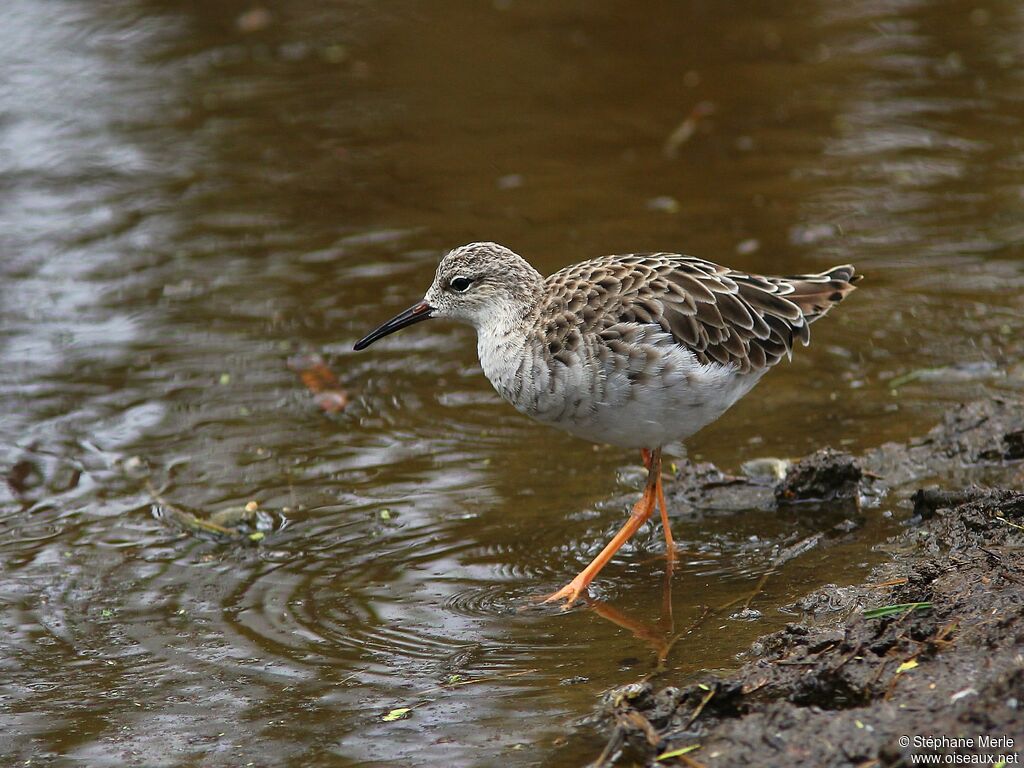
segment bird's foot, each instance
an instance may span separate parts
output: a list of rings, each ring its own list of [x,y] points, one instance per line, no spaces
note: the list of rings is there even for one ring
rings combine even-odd
[[[579,600],[581,599],[581,593],[585,592],[587,588],[587,583],[578,577],[562,588],[544,598],[542,602],[546,604],[561,600],[565,600],[560,608],[564,611],[567,610]]]

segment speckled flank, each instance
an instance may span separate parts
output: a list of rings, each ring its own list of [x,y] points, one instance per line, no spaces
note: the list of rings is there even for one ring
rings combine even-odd
[[[501,396],[525,414],[589,440],[629,447],[655,447],[688,437],[717,418],[755,385],[768,369],[791,354],[796,339],[809,343],[809,325],[852,291],[858,277],[851,266],[839,266],[820,274],[782,277],[750,275],[690,256],[668,253],[608,256],[569,266],[544,280],[526,261],[508,249],[493,243],[474,243],[451,251],[442,261],[426,298],[435,315],[470,322],[478,330],[478,351],[483,370]]]

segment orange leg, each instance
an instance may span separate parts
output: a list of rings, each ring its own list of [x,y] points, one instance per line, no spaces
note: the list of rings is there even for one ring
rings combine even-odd
[[[644,464],[650,473],[652,469],[652,462],[657,461],[656,482],[656,492],[666,546],[666,554],[670,571],[676,556],[676,551],[667,513],[667,505],[664,494],[661,473],[661,450],[650,451],[642,448],[641,453]]]
[[[676,550],[668,518],[667,507],[662,484],[659,460],[659,470],[656,484],[656,488],[666,546],[666,553],[668,564],[668,568],[670,572],[676,557]]]
[[[597,557],[566,586],[546,598],[544,602],[564,600],[563,609],[567,609],[579,599],[580,595],[615,554],[653,514],[657,498],[657,479],[660,473],[649,470],[646,484],[642,497],[635,505],[628,520]],[[655,452],[659,460],[657,465],[660,470],[660,450]]]

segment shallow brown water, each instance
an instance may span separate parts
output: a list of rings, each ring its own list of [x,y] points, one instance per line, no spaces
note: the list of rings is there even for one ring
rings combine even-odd
[[[651,669],[654,638],[665,638],[660,531],[644,531],[603,575],[594,594],[627,617],[622,627],[596,611],[518,612],[530,597],[558,587],[595,554],[625,515],[616,498],[638,482],[637,456],[581,443],[528,421],[498,401],[477,367],[471,330],[430,322],[356,355],[350,344],[373,325],[420,298],[444,249],[476,238],[504,241],[544,270],[610,251],[679,249],[758,272],[799,272],[852,261],[868,276],[861,291],[815,330],[814,343],[689,446],[690,454],[733,469],[752,456],[801,454],[827,443],[857,449],[922,433],[948,403],[1021,386],[1024,303],[1024,11],[1011,2],[574,3],[276,2],[263,29],[242,2],[12,1],[0,31],[0,468],[14,480],[0,487],[0,745],[5,764],[146,765],[581,765],[601,749],[594,736],[566,731],[602,691]],[[833,516],[752,512],[674,526],[684,557],[670,584],[675,628],[686,628],[702,610],[749,594],[779,547],[834,524]],[[751,639],[787,621],[783,606],[823,581],[853,581],[882,555],[872,549],[894,526],[884,505],[846,542],[790,561],[752,604],[764,617],[702,624],[668,659],[680,677],[730,665]],[[277,515],[278,527],[256,546],[236,547],[186,536],[152,517],[150,490],[124,463],[145,464],[168,499],[210,511],[254,501]],[[342,417],[321,415],[285,362],[301,351],[323,352],[357,398]],[[678,123],[702,100],[716,108],[670,159],[662,147]],[[965,363],[972,368],[891,385],[910,372]],[[382,721],[396,707],[413,707],[407,720]]]

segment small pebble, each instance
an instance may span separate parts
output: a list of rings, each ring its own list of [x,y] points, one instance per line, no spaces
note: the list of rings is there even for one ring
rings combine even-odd
[[[243,33],[249,34],[261,31],[269,27],[272,21],[272,17],[269,11],[262,7],[257,6],[250,9],[239,15],[236,20],[236,28]]]
[[[670,196],[658,196],[647,201],[646,206],[649,210],[672,214],[677,213],[680,209],[680,205],[677,199]]]
[[[735,250],[738,255],[747,255],[755,253],[760,250],[761,244],[759,240],[755,238],[749,238],[738,243]]]
[[[770,457],[748,460],[741,465],[740,470],[745,476],[753,480],[779,481],[784,478],[791,464],[788,460]]]
[[[585,676],[574,676],[559,680],[559,684],[563,686],[567,686],[581,684],[589,682],[589,678]]]
[[[525,180],[521,174],[509,174],[499,178],[497,181],[497,185],[499,189],[506,190],[516,189],[522,187]]]
[[[755,609],[745,608],[730,615],[730,619],[742,621],[755,621],[763,618],[763,613]]]

